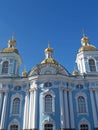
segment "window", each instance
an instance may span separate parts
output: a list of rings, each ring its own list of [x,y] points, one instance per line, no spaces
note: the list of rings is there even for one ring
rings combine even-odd
[[[53,130],[53,124],[45,124],[44,126],[44,130]]]
[[[21,86],[15,86],[14,90],[18,91],[21,90]]]
[[[52,85],[52,83],[51,82],[48,82],[44,83],[44,86],[47,87],[51,87]]]
[[[14,125],[16,124],[10,126],[10,130],[18,130],[18,125]]]
[[[78,112],[81,113],[86,113],[86,107],[85,98],[83,96],[79,96],[78,99]]]
[[[20,112],[20,99],[19,98],[15,98],[13,101],[12,110],[12,114],[19,114]]]
[[[80,126],[80,130],[89,130],[88,125],[86,124],[81,124]]]
[[[8,72],[8,61],[4,61],[6,62],[3,62],[2,68],[2,72],[3,74],[7,74]]]
[[[93,59],[89,59],[89,64],[90,70],[91,72],[95,72],[96,70],[95,61]]]
[[[52,112],[52,96],[49,94],[45,96],[45,112]]]

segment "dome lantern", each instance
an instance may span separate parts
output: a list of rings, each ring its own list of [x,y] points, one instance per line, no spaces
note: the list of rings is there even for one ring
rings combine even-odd
[[[48,58],[52,58],[53,50],[50,46],[50,42],[48,42],[48,48],[45,49],[46,60]]]
[[[16,46],[16,40],[14,38],[14,34],[13,32],[12,37],[9,41],[8,39],[8,48],[15,48]]]

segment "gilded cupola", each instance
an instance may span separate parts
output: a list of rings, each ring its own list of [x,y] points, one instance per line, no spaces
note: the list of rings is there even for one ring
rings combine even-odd
[[[83,34],[83,38],[82,36],[81,41],[82,47],[80,47],[79,52],[82,51],[88,51],[97,50],[96,47],[90,44],[90,39],[86,36]]]
[[[46,48],[44,52],[45,52],[45,54],[46,58],[40,63],[42,64],[49,63],[58,64],[58,62],[57,61],[53,59],[52,55],[54,51],[53,50],[50,46],[50,43],[48,43],[48,48]]]
[[[19,53],[16,47],[16,40],[14,38],[14,34],[13,34],[11,39],[9,40],[8,41],[8,47],[3,49],[2,52],[10,53],[9,52],[11,53],[12,52],[19,54]]]

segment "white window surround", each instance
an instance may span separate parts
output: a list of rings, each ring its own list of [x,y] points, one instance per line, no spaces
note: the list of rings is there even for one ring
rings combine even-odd
[[[17,119],[13,119],[9,124],[8,126],[8,130],[10,130],[10,126],[13,125],[18,125],[18,130],[20,130],[20,125],[18,120]]]
[[[78,94],[77,92],[76,98],[75,96],[76,102],[77,112],[79,115],[82,114],[88,114],[88,108],[87,101],[87,97],[85,93],[81,92],[79,92]],[[86,106],[86,113],[79,113],[79,112],[78,109],[79,111],[78,104],[78,99],[80,96],[84,97]]]
[[[44,130],[44,125],[47,124],[52,124],[53,126],[53,130],[57,130],[56,129],[55,123],[53,119],[49,117],[47,117],[47,118],[43,120],[42,127],[43,130]]]
[[[87,119],[83,118],[82,118],[79,123],[78,125],[78,129],[81,130],[80,127],[82,124],[87,124],[88,126],[88,130],[91,130],[90,125],[90,124]]]
[[[22,102],[23,98],[20,94],[16,93],[17,94],[12,95],[11,100],[11,106],[10,111],[10,115],[15,115],[20,116],[21,114]],[[19,114],[13,114],[12,111],[13,107],[12,109],[13,105],[13,102],[15,98],[19,98],[20,100],[20,107]]]
[[[6,60],[3,60],[1,64],[2,66],[1,73],[4,74],[8,74],[9,69],[9,60],[5,59]],[[8,63],[6,68],[4,65],[5,61],[6,62]],[[6,71],[7,69],[7,73]]]
[[[90,72],[96,72],[96,67],[97,69],[96,64],[96,60],[93,58],[89,58],[88,60]],[[92,63],[93,61],[93,65]]]
[[[42,93],[42,98],[43,98],[43,112],[44,114],[49,112],[45,112],[45,97],[46,95],[51,95],[52,96],[52,112],[51,113],[54,113],[55,112],[55,95],[53,91],[48,89],[44,93]],[[49,113],[50,113],[50,112]]]

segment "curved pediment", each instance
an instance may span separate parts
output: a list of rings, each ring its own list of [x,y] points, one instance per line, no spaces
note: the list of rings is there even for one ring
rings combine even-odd
[[[36,75],[55,75],[57,74],[68,75],[66,76],[70,75],[68,71],[62,66],[60,64],[56,65],[57,64],[52,64],[46,63],[48,64],[41,64],[37,65],[33,68],[30,70],[29,75],[29,76]]]

